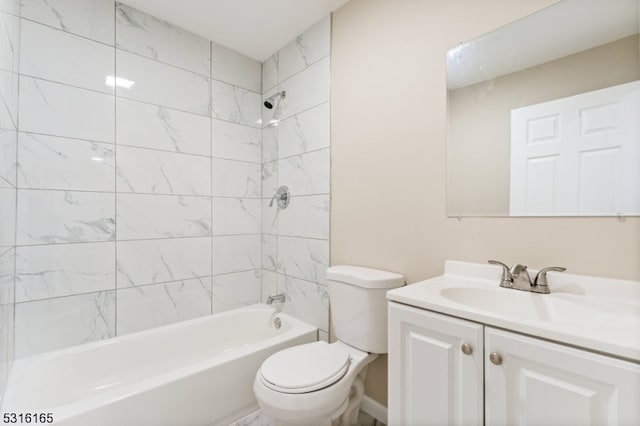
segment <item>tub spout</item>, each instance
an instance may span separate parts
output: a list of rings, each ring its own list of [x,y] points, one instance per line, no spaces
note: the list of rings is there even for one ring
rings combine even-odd
[[[278,295],[273,295],[268,297],[266,302],[267,304],[271,304],[274,302],[284,303],[285,301],[285,295],[283,294],[276,294]]]

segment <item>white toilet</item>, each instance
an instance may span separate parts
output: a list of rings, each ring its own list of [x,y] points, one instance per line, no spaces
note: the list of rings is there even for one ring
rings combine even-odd
[[[333,330],[338,341],[330,344],[322,341],[292,347],[273,354],[261,366],[254,381],[254,392],[258,402],[266,415],[276,420],[277,424],[320,425],[355,425],[363,394],[367,365],[379,355],[387,352],[387,314],[386,291],[404,285],[404,278],[401,274],[354,266],[343,265],[327,268]]]

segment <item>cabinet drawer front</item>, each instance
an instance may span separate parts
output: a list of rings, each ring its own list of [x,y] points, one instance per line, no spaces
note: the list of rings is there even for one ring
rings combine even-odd
[[[543,425],[640,425],[640,365],[577,349],[501,330],[485,327],[485,374],[486,424],[491,425],[513,425],[518,424]],[[491,360],[502,360],[498,365]]]
[[[482,334],[482,325],[390,302],[389,309],[389,425],[481,425],[483,417],[482,378],[483,361]]]

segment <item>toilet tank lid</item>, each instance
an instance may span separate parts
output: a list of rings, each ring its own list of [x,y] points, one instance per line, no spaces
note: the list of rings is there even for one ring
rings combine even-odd
[[[404,286],[404,276],[400,274],[392,272],[357,266],[349,265],[336,265],[328,268],[326,275],[328,280],[346,283],[365,288],[379,289],[394,288]]]

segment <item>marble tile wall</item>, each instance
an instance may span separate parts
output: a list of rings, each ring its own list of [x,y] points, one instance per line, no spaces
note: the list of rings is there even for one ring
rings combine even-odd
[[[330,158],[330,33],[331,18],[327,16],[274,54],[262,65],[263,99],[280,90],[286,90],[286,96],[274,110],[263,109],[263,162],[262,179],[263,209],[262,266],[263,298],[275,293],[284,293],[287,298],[283,310],[320,328],[325,339],[329,328],[329,303],[325,272],[329,264]],[[269,201],[280,185],[288,185],[292,196],[291,204],[284,210],[269,206]]]
[[[16,160],[18,145],[18,94],[20,55],[20,4],[18,0],[0,0],[0,401],[5,391],[8,376],[14,357],[14,342],[15,276],[16,197],[17,193],[17,173]]]
[[[214,142],[212,146],[212,171],[211,184],[213,224],[212,233],[212,286],[213,302],[212,309],[214,313],[234,308],[242,305],[260,302],[261,296],[261,189],[261,155],[262,149],[261,120],[261,64],[213,42],[211,50],[211,97],[212,135]]]
[[[2,24],[22,39],[20,60],[6,53],[4,46],[16,43],[1,33],[3,93],[0,174],[0,283],[9,290],[15,266],[15,295],[0,291],[3,300],[15,301],[15,354],[18,358],[54,349],[120,335],[258,302],[261,298],[262,142],[261,126],[262,64],[200,37],[112,0],[22,0],[22,18],[3,10],[12,0],[3,0]],[[2,318],[13,318],[13,305],[1,303],[0,334],[4,342],[12,339]],[[9,82],[20,83],[19,99]]]
[[[328,299],[324,272],[329,262],[329,111],[330,17],[325,18],[263,64],[111,0],[23,0],[21,16],[18,0],[2,0],[0,140],[0,210],[3,224],[0,233],[0,386],[13,359],[50,350],[137,331],[261,301],[278,290],[289,296],[285,310],[322,328],[324,337],[328,328]],[[293,200],[287,211],[268,208],[269,198],[282,183],[292,188]],[[263,116],[262,99],[283,88],[289,95],[274,112]],[[278,126],[262,127],[276,119]]]

